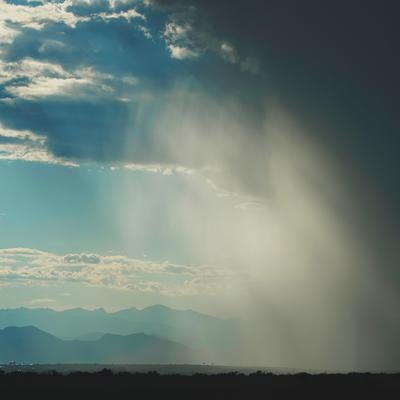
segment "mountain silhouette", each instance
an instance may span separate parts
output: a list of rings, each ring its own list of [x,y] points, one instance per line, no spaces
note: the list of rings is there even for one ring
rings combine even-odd
[[[222,362],[231,362],[228,358],[236,346],[239,335],[239,327],[237,322],[207,315],[191,310],[177,310],[161,305],[155,305],[143,309],[131,308],[115,312],[107,312],[103,309],[89,310],[78,308],[62,311],[57,311],[49,309],[31,309],[27,308],[7,309],[0,310],[0,329],[10,326],[22,327],[27,326],[34,326],[62,339],[74,339],[94,341],[106,333],[120,335],[129,335],[135,333],[143,333],[168,339],[195,349],[203,354],[204,359],[217,359]]]
[[[196,354],[186,346],[161,338],[141,333],[124,336],[111,334],[103,335],[100,339],[91,341],[73,340],[63,340],[32,326],[25,327],[8,327],[0,331],[0,363],[6,363],[13,361],[20,363],[40,363],[44,364],[61,363],[98,363],[171,364],[194,363]]]

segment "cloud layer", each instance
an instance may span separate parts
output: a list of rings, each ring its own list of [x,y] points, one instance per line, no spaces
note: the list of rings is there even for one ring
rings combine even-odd
[[[230,273],[226,269],[210,265],[188,266],[172,264],[167,261],[161,262],[134,259],[124,256],[89,254],[85,253],[60,255],[33,249],[18,248],[0,249],[0,283],[15,286],[24,286],[49,285],[59,283],[71,283],[87,285],[95,287],[126,291],[154,293],[169,296],[188,296],[197,295],[214,296],[226,286]]]
[[[77,166],[77,164],[71,161],[56,157],[46,148],[46,137],[38,135],[32,132],[24,130],[19,130],[5,129],[0,124],[0,160],[6,160],[11,161],[20,160],[34,162],[40,162],[50,164],[55,164],[67,166]]]
[[[175,95],[176,87],[196,93],[201,84],[206,84],[208,73],[203,67],[207,57],[216,60],[219,71],[227,64],[235,65],[234,75],[256,71],[256,61],[239,55],[233,43],[213,33],[197,8],[190,5],[162,9],[155,2],[131,1],[79,1],[67,0],[55,3],[50,1],[13,3],[0,0],[0,121],[6,129],[28,130],[46,138],[47,150],[55,158],[64,158],[77,165],[86,161],[118,163],[174,165],[178,167],[188,167],[188,158],[183,162],[175,152],[159,150],[164,146],[171,147],[177,138],[174,132],[162,130],[155,125]],[[192,80],[194,66],[197,70],[194,89],[187,79]],[[22,122],[19,117],[22,113],[26,116]],[[196,66],[187,61],[196,61]]]

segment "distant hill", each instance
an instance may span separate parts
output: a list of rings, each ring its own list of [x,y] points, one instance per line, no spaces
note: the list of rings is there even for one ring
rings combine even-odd
[[[0,363],[6,363],[13,361],[20,363],[99,363],[172,364],[195,363],[195,353],[186,346],[167,340],[141,333],[124,336],[107,334],[96,340],[91,341],[65,340],[60,339],[37,328],[31,326],[27,327],[10,327],[0,330]]]
[[[143,333],[169,339],[183,344],[200,351],[206,361],[230,362],[229,358],[239,339],[239,325],[234,321],[221,319],[189,310],[176,310],[160,305],[155,305],[141,310],[133,308],[111,313],[107,313],[104,309],[88,310],[79,308],[62,311],[57,311],[49,309],[31,309],[27,308],[7,309],[0,310],[0,329],[10,326],[22,327],[27,326],[34,326],[63,339],[73,339],[96,340],[104,333],[120,335],[128,335],[134,333]]]

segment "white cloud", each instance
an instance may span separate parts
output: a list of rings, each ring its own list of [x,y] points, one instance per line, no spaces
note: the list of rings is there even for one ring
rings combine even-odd
[[[110,8],[115,8],[119,6],[120,5],[125,5],[123,6],[134,4],[134,5],[143,1],[144,0],[108,0],[108,1]],[[79,0],[82,1],[94,1],[92,0]]]
[[[7,44],[12,43],[13,39],[17,36],[19,32],[15,29],[12,27],[7,25],[7,24],[4,20],[3,21],[1,15],[0,18],[0,45],[3,44]],[[1,4],[0,2],[0,6],[1,8]],[[0,11],[1,13],[1,9],[0,7]]]
[[[241,71],[252,74],[258,74],[260,71],[259,61],[251,57],[244,57],[240,55],[234,44],[220,37],[216,36],[205,26],[199,23],[199,19],[195,8],[189,6],[175,13],[171,14],[168,21],[165,25],[163,35],[166,46],[169,51],[172,58],[182,60],[199,58],[202,54],[211,53],[216,55],[224,61],[229,63],[238,65]],[[146,5],[152,5],[152,1],[148,1]]]
[[[170,41],[175,42],[181,40],[187,41],[188,40],[190,35],[193,31],[192,25],[190,23],[186,22],[184,24],[180,24],[177,22],[172,21],[168,23],[167,23],[165,27],[164,33],[164,37]]]
[[[65,44],[59,41],[50,39],[49,40],[45,40],[42,44],[38,49],[39,53],[45,54],[50,52],[59,51],[66,51],[67,47]]]
[[[12,161],[21,160],[31,162],[38,162],[50,164],[55,164],[67,166],[72,166],[76,167],[78,165],[72,161],[64,160],[56,157],[43,148],[36,148],[29,146],[24,145],[4,144],[0,144],[0,160],[5,160]]]
[[[130,21],[133,19],[138,18],[144,20],[145,20],[145,16],[134,9],[129,9],[131,10],[126,11],[107,13],[104,12],[97,15],[104,20],[108,20],[122,18],[127,19],[125,20]]]
[[[234,64],[238,62],[238,56],[236,50],[233,45],[225,41],[222,41],[220,45],[220,53],[222,58],[226,61]]]
[[[193,59],[199,57],[199,53],[198,52],[187,47],[181,46],[169,45],[168,48],[170,52],[172,58],[179,59],[179,60],[188,59]]]
[[[31,58],[25,58],[20,61],[16,62],[5,62],[0,60],[0,83],[3,84],[12,79],[16,80],[22,78],[29,78],[34,79],[38,78],[42,76],[49,76],[56,77],[65,76],[66,73],[60,65],[47,62],[39,61],[35,60]]]
[[[138,28],[139,31],[142,32],[145,37],[150,40],[154,38],[153,37],[149,29],[146,27],[142,25],[139,25]]]
[[[25,58],[17,62],[4,62],[0,60],[0,84],[3,84],[10,95],[16,97],[31,100],[53,96],[66,97],[73,99],[88,99],[93,98],[115,96],[113,87],[113,83],[120,81],[126,85],[133,85],[137,84],[137,78],[132,76],[115,77],[111,75],[98,72],[92,68],[81,68],[71,71],[65,70],[61,65],[52,63],[35,60],[31,58]]]
[[[8,129],[4,128],[0,123],[0,137],[10,138],[15,139],[20,139],[20,140],[36,142],[40,144],[43,144],[45,140],[45,137],[38,135],[35,134],[30,131],[26,130],[16,130]]]
[[[48,298],[36,298],[38,299],[33,299],[28,302],[29,306],[40,307],[52,305],[57,302],[55,300]]]
[[[90,254],[73,254],[59,255],[34,249],[16,248],[0,249],[0,282],[16,285],[40,285],[61,282],[79,283],[91,286],[123,290],[145,292],[152,292],[170,296],[198,295],[197,294],[215,295],[224,284],[224,279],[230,274],[227,270],[221,267],[207,265],[189,266],[172,264],[167,261],[163,262],[135,259],[124,256],[117,256]]]
[[[188,175],[194,174],[194,170],[183,166],[170,165],[158,164],[141,164],[127,163],[122,166],[126,169],[133,171],[139,171],[155,173],[160,173],[167,176],[172,174],[177,173]]]
[[[75,27],[78,22],[82,21],[86,21],[90,18],[75,15],[66,9],[71,5],[71,1],[57,2],[44,2],[40,5],[34,7],[26,5],[19,5],[7,3],[3,0],[0,0],[0,30],[3,34],[5,38],[9,37],[11,31],[17,31],[14,29],[8,27],[8,24],[17,24],[23,27],[41,30],[46,24],[53,23],[63,23],[71,27]]]
[[[94,13],[89,16],[76,15],[69,7],[78,5],[83,3],[90,4],[90,1],[67,0],[56,2],[44,0],[38,5],[33,6],[27,5],[19,5],[7,3],[5,0],[0,0],[0,44],[9,43],[19,34],[21,28],[28,28],[37,30],[41,30],[47,25],[57,23],[62,23],[72,28],[76,27],[78,23],[84,23],[97,18],[104,20],[123,18],[130,22],[134,17],[145,21],[145,17],[133,8],[125,11],[117,12],[110,11],[99,13]],[[116,2],[110,1],[110,6],[112,9]]]
[[[198,42],[196,34],[192,26],[189,22],[181,22],[172,20],[166,24],[163,35],[172,58],[182,60],[187,59],[191,59],[199,57],[202,51],[202,48]]]
[[[45,137],[26,130],[16,130],[4,128],[0,123],[0,160],[8,160],[10,161],[21,160],[33,162],[39,162],[51,164],[57,164],[67,166],[78,166],[74,162],[57,157],[49,152],[46,146],[46,139]]]
[[[64,97],[69,97],[77,99],[88,98],[94,97],[106,93],[114,92],[110,86],[97,84],[96,80],[88,79],[84,77],[77,77],[71,76],[62,78],[54,77],[40,77],[35,80],[25,85],[11,85],[6,87],[7,91],[14,96],[25,99],[30,100],[37,98],[43,98],[56,95]]]

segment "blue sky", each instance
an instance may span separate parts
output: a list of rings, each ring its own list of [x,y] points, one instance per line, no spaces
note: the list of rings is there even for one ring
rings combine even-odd
[[[93,252],[118,251],[140,258],[149,251],[158,258],[178,258],[181,256],[163,247],[169,236],[176,236],[171,221],[168,221],[168,203],[164,200],[175,202],[182,184],[177,177],[162,177],[154,173],[113,170],[95,165],[90,167],[72,168],[48,165],[39,163],[3,162],[2,168],[1,185],[7,189],[1,199],[2,221],[2,241],[5,246],[44,248],[56,252],[67,252],[73,249],[79,252],[89,251]],[[151,201],[153,213],[158,213],[148,218],[156,218],[160,226],[146,243],[137,244],[135,239],[126,246],[122,243],[115,217],[119,197],[123,194],[123,184],[128,181],[133,190],[132,201],[139,208]],[[146,188],[149,184],[163,187],[164,198],[158,198],[146,194]],[[134,238],[140,237],[140,226],[133,226],[137,231]]]
[[[95,164],[76,167],[49,165],[45,163],[2,160],[1,165],[1,186],[4,190],[0,201],[1,217],[0,239],[5,253],[0,255],[4,284],[2,288],[4,306],[46,306],[58,308],[77,306],[95,307],[99,305],[113,310],[135,304],[144,306],[160,302],[182,307],[181,297],[196,297],[194,306],[198,306],[200,297],[215,296],[213,281],[208,287],[180,292],[195,275],[194,269],[205,269],[204,280],[218,278],[220,266],[211,264],[212,257],[197,251],[191,251],[191,239],[177,219],[176,205],[184,202],[188,185],[186,179],[174,174],[164,176],[162,172],[136,171]],[[123,276],[125,272],[117,274],[122,280],[115,285],[110,283],[85,282],[84,270],[91,266],[89,255],[100,257],[103,268],[103,279],[109,279],[113,268],[126,268],[126,275],[145,263],[143,274],[135,273],[139,286],[132,288]],[[213,203],[217,210],[234,203],[228,199],[217,200],[214,189],[202,181],[199,185],[199,194]],[[49,268],[62,269],[66,266],[73,272],[75,264],[82,273],[79,278],[58,277],[55,282],[43,272]],[[41,264],[40,277],[37,282],[31,266]],[[165,288],[140,286],[149,282],[165,285]],[[158,274],[152,271],[153,264],[163,271]],[[182,272],[186,267],[194,270],[187,274]],[[21,269],[31,269],[27,277]],[[11,270],[20,272],[14,275],[7,274]],[[164,270],[171,264],[170,271]],[[200,238],[204,244],[207,238]],[[77,257],[68,259],[71,254]]]

